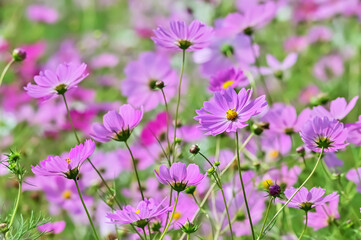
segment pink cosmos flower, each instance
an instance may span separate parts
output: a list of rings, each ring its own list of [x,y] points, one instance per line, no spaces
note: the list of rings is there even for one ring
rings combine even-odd
[[[286,205],[292,208],[299,208],[308,211],[317,206],[319,206],[323,205],[327,202],[331,201],[338,197],[337,193],[335,192],[329,195],[323,196],[324,195],[326,190],[319,187],[318,188],[314,187],[309,191],[304,187],[303,186],[300,190],[289,203],[290,204]],[[294,193],[297,189],[292,187],[287,189],[286,189],[284,193],[287,199],[289,199]],[[284,202],[286,201],[282,201],[280,202]]]
[[[57,22],[58,18],[58,13],[56,9],[48,7],[44,5],[30,5],[27,9],[27,15],[28,19],[37,22],[43,22],[49,24],[53,24]]]
[[[271,131],[265,131],[261,136],[261,149],[265,152],[266,156],[265,160],[268,161],[275,161],[280,158],[280,157],[285,156],[290,152],[292,146],[292,142],[291,137],[285,134]]]
[[[136,226],[144,228],[148,223],[151,220],[164,214],[171,211],[173,207],[162,207],[163,201],[159,204],[156,204],[153,199],[146,199],[138,204],[136,208],[129,205],[125,206],[122,210],[118,210],[114,213],[108,213],[106,217],[110,219],[111,223],[118,224],[127,224],[134,223]]]
[[[56,222],[52,222],[41,225],[36,228],[41,232],[46,232],[54,234],[58,234],[62,232],[64,230],[66,225],[65,221],[60,221]]]
[[[347,141],[348,141],[356,146],[361,146],[361,114],[358,121],[354,123],[350,123],[346,124],[346,127],[348,131],[348,136]]]
[[[165,87],[163,88],[167,101],[169,101],[175,96],[177,89],[178,77],[176,71],[171,68],[170,62],[169,58],[164,55],[152,52],[145,52],[140,55],[138,60],[130,62],[126,67],[124,71],[127,78],[122,82],[121,89],[122,93],[127,97],[128,103],[136,107],[143,106],[145,111],[149,111],[155,108],[160,104],[164,104],[162,92],[156,88],[156,83],[158,80],[164,82]]]
[[[224,89],[226,89],[230,87],[233,88],[245,87],[249,85],[249,80],[241,69],[233,67],[232,67],[225,70],[221,70],[211,77],[209,89],[213,92],[220,91]]]
[[[338,158],[337,157],[336,153],[334,152],[326,152],[324,156],[324,160],[329,169],[334,169],[339,166],[341,166],[343,165],[343,161]]]
[[[348,180],[354,182],[356,185],[356,190],[359,192],[361,192],[361,168],[357,168],[359,169],[352,169],[347,172],[346,177]]]
[[[312,227],[316,231],[322,228],[327,226],[336,219],[339,219],[340,217],[338,210],[339,199],[339,195],[338,195],[333,199],[328,202],[328,203],[321,206],[316,206],[315,209],[317,211],[308,213],[308,226]]]
[[[94,57],[91,61],[90,65],[91,67],[96,69],[105,68],[112,68],[119,64],[119,59],[117,55],[112,53],[103,53],[99,55]]]
[[[307,38],[303,36],[290,36],[284,43],[284,49],[289,52],[298,52],[298,53],[303,51],[308,47],[309,43]]]
[[[333,34],[330,28],[326,26],[313,26],[308,32],[307,36],[309,40],[310,43],[321,42],[326,42],[331,40],[333,35]]]
[[[317,152],[321,152],[322,147],[325,152],[333,152],[343,148],[349,144],[345,143],[347,136],[347,129],[345,129],[343,123],[336,120],[331,120],[326,117],[321,118],[316,116],[315,118],[305,123],[300,133],[300,135],[307,148],[313,151]]]
[[[279,62],[275,57],[269,54],[266,55],[266,60],[269,67],[261,67],[260,70],[261,74],[266,75],[273,75],[277,77],[278,78],[282,78],[283,76],[284,71],[285,71],[291,67],[296,63],[298,55],[295,53],[290,53],[284,60],[283,62]]]
[[[196,110],[197,115],[194,119],[200,122],[200,129],[206,131],[206,135],[217,135],[224,132],[235,132],[239,129],[249,125],[245,122],[251,118],[251,117],[260,113],[264,110],[267,105],[264,95],[259,97],[255,100],[251,100],[252,90],[241,89],[238,94],[234,89],[229,88],[220,92],[215,92],[214,97],[209,101],[204,102],[204,106],[200,110]]]
[[[313,116],[323,117],[327,117],[331,119],[341,120],[346,117],[349,112],[353,109],[359,97],[355,96],[347,105],[346,99],[340,97],[330,102],[330,111],[328,111],[322,106],[318,106],[313,108],[312,113]]]
[[[60,156],[50,156],[46,159],[40,162],[40,165],[32,166],[32,170],[35,175],[46,176],[65,176],[66,178],[73,179],[78,176],[79,171],[81,166],[86,159],[94,152],[95,148],[95,143],[91,140],[86,140],[84,144],[80,144],[71,149],[69,153],[65,153],[64,155]]]
[[[142,119],[143,115],[143,110],[141,109],[139,110],[134,108],[128,104],[120,106],[119,113],[115,111],[110,111],[104,115],[103,120],[103,124],[98,123],[94,123],[92,127],[92,133],[91,135],[93,139],[99,142],[108,142],[111,140],[121,141],[125,141],[129,138],[132,131],[139,124]]]
[[[194,20],[188,27],[185,22],[181,21],[171,21],[169,25],[170,26],[169,30],[159,26],[154,32],[155,36],[151,38],[156,44],[162,47],[176,50],[180,50],[193,51],[201,49],[207,46],[213,34],[213,28],[209,27],[197,20]]]
[[[315,77],[322,81],[327,81],[331,79],[337,78],[343,75],[344,71],[344,65],[343,60],[341,56],[337,54],[331,54],[333,55],[324,56],[314,65],[313,72]]]
[[[67,91],[71,89],[76,88],[78,83],[80,83],[88,74],[84,71],[86,71],[86,64],[82,63],[80,66],[76,64],[72,63],[64,63],[66,64],[61,64],[57,67],[56,72],[50,70],[46,70],[38,75],[34,77],[35,85],[30,83],[24,88],[31,97],[38,98],[45,100],[52,98],[58,95],[63,94]]]
[[[207,174],[200,174],[198,165],[194,164],[189,164],[187,168],[185,163],[180,162],[176,162],[178,163],[173,163],[169,169],[164,164],[159,167],[159,171],[154,170],[156,176],[159,182],[165,185],[170,185],[175,191],[180,192],[184,190],[188,186],[195,186],[201,183],[204,178],[205,178]]]
[[[274,182],[284,188],[291,187],[295,184],[297,183],[298,177],[299,176],[301,172],[301,168],[297,166],[291,167],[290,168],[285,165],[284,165],[279,169],[271,169],[263,176],[263,180],[271,179]]]

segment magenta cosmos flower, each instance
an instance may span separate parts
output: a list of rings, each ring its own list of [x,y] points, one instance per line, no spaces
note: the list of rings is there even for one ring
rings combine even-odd
[[[206,131],[206,135],[216,135],[225,132],[235,132],[239,129],[249,125],[245,122],[253,116],[258,114],[263,111],[267,104],[265,99],[265,95],[263,95],[254,100],[251,100],[252,90],[241,89],[238,94],[234,89],[230,88],[220,92],[215,92],[214,97],[210,101],[204,102],[204,106],[200,110],[196,110],[197,115],[194,119],[200,122],[200,129]]]
[[[162,81],[165,86],[163,90],[167,100],[170,101],[175,95],[177,90],[178,76],[175,70],[171,69],[170,59],[163,54],[151,52],[146,52],[141,54],[137,60],[129,63],[124,70],[126,77],[121,86],[121,90],[124,96],[126,96],[129,103],[136,107],[143,106],[145,111],[149,111],[155,108],[160,104],[164,104],[164,99],[162,93],[155,83],[158,81]]]
[[[194,164],[189,164],[187,168],[185,163],[178,162],[178,163],[173,163],[169,170],[165,165],[161,165],[158,173],[155,169],[155,174],[159,182],[166,185],[170,185],[175,191],[179,192],[184,191],[186,187],[191,186],[195,186],[201,183],[201,181],[205,178],[207,174],[200,174],[198,165]]]
[[[321,152],[322,148],[326,152],[334,152],[340,149],[342,149],[349,144],[345,143],[348,133],[347,129],[345,129],[343,123],[336,120],[331,120],[326,117],[321,118],[316,116],[315,118],[306,122],[301,131],[300,135],[307,148],[313,151],[317,152]]]
[[[333,193],[329,195],[323,196],[325,194],[325,190],[320,187],[316,188],[317,187],[313,187],[309,192],[306,187],[302,187],[300,190],[289,203],[288,206],[294,208],[299,208],[303,210],[308,211],[317,206],[320,206],[325,204],[325,203],[333,200],[338,196],[336,192],[333,192]],[[297,189],[292,187],[287,189],[286,189],[284,193],[287,199],[291,198],[292,194],[293,195]]]
[[[209,89],[213,92],[218,91],[229,88],[245,87],[249,85],[249,80],[241,69],[233,67],[232,67],[225,70],[221,70],[211,77]]]
[[[80,144],[71,149],[69,153],[66,153],[61,156],[50,156],[39,163],[41,164],[37,166],[32,166],[32,170],[35,175],[44,176],[64,176],[70,179],[75,179],[78,175],[80,167],[87,158],[94,152],[95,148],[95,143],[91,140],[86,140],[84,144]]]
[[[192,51],[201,49],[205,47],[209,44],[210,39],[213,34],[213,28],[209,27],[197,20],[194,20],[188,27],[184,21],[171,21],[169,25],[169,30],[159,26],[154,32],[155,36],[151,38],[156,44],[162,47],[171,49],[180,50]]]
[[[166,213],[171,211],[173,207],[162,207],[163,200],[160,204],[155,204],[154,199],[146,199],[138,204],[136,208],[129,205],[125,206],[123,210],[119,210],[114,213],[107,213],[106,217],[110,219],[112,223],[117,224],[129,224],[134,223],[138,227],[144,228],[148,223],[149,221]]]
[[[36,98],[40,98],[46,100],[54,97],[57,95],[63,94],[67,91],[78,86],[76,85],[81,82],[87,76],[86,69],[87,65],[83,63],[79,65],[74,63],[65,63],[58,66],[55,72],[50,70],[41,71],[39,75],[35,76],[34,79],[36,86],[30,83],[24,88],[31,97]]]
[[[326,110],[323,106],[318,106],[313,108],[312,113],[315,116],[323,117],[325,116],[329,118],[330,119],[334,119],[341,120],[346,117],[348,113],[350,113],[356,104],[357,101],[359,97],[355,95],[348,104],[346,100],[347,99],[341,97],[337,98],[330,103],[330,111]]]
[[[114,111],[110,111],[104,115],[103,120],[103,124],[98,123],[94,123],[92,127],[92,133],[91,135],[93,139],[99,142],[108,142],[111,140],[122,141],[126,141],[130,136],[131,132],[140,122],[143,116],[143,110],[141,109],[139,110],[132,107],[131,105],[125,104],[120,107],[119,112]]]

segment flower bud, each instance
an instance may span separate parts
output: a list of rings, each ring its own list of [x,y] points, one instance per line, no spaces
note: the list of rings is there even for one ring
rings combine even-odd
[[[185,189],[185,193],[189,194],[193,194],[196,190],[196,186],[190,186]]]
[[[182,139],[180,138],[176,138],[175,141],[176,144],[180,144],[182,141]]]
[[[279,196],[281,193],[281,187],[279,185],[275,184],[270,186],[269,185],[268,191],[269,189],[269,195],[275,197]]]
[[[154,232],[159,232],[162,226],[161,222],[159,221],[155,221],[157,222],[153,222],[151,225],[151,230]]]
[[[265,129],[269,129],[269,123],[267,122],[258,122],[260,123],[256,123],[252,124],[251,129],[252,132],[256,135],[261,135],[262,133]]]
[[[305,155],[305,148],[302,146],[301,146],[297,148],[296,151],[301,157],[304,157]]]
[[[0,233],[4,233],[4,232],[8,231],[8,227],[7,223],[0,223]]]
[[[163,89],[165,86],[164,82],[160,80],[159,80],[155,82],[155,87],[159,89]]]
[[[196,232],[198,230],[198,226],[192,223],[188,220],[187,220],[185,224],[181,226],[181,229],[184,233],[189,234]]]
[[[12,55],[14,61],[18,61],[20,62],[26,59],[27,53],[26,55],[26,51],[20,48],[17,48],[13,50]]]
[[[215,169],[213,167],[209,169],[208,168],[207,172],[212,175],[215,171]]]
[[[189,152],[195,155],[200,151],[200,149],[198,145],[195,144],[191,146],[189,150]]]
[[[220,166],[220,161],[216,161],[215,163],[214,161],[214,164],[216,167]]]

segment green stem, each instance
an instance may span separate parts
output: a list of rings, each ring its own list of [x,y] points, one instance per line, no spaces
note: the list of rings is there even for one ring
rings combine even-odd
[[[324,149],[322,148],[318,159],[313,169],[309,175],[305,180],[295,192],[288,200],[277,212],[265,228],[266,231],[269,228],[273,222],[281,212],[288,204],[300,190],[308,181],[314,173],[317,168],[318,165],[320,161],[323,154]],[[260,235],[258,238],[259,239],[262,237],[263,233],[262,231]]]
[[[305,232],[307,228],[308,220],[308,213],[306,210],[305,215],[305,224],[302,232],[298,239],[299,240],[301,239]]]
[[[99,238],[96,231],[92,220],[85,204],[81,193],[79,188],[78,183],[76,179],[74,179],[77,189],[79,196],[81,200],[83,206],[85,210],[90,223],[94,234],[95,238],[99,240]]]
[[[65,94],[61,94],[63,98],[66,108],[68,117],[70,123],[76,139],[78,143],[79,145],[80,143],[80,141],[75,129],[73,122],[71,118],[69,109],[66,98],[65,99]]]
[[[255,236],[253,226],[251,217],[250,213],[247,199],[245,189],[243,180],[242,176],[242,172],[240,163],[239,148],[239,138],[237,130],[236,133],[236,142],[237,158],[237,162],[239,175],[241,183],[243,195],[247,212],[249,221],[251,228],[253,240],[255,240]]]
[[[266,211],[265,219],[264,219],[260,233],[260,235],[261,235],[264,229],[269,213],[271,205],[272,205],[273,197],[269,199],[269,203]]]
[[[161,89],[161,90],[163,97],[165,105],[166,112],[167,116],[166,121],[167,127],[166,132],[166,136],[168,147],[168,151],[170,157],[171,154],[171,147],[169,137],[169,118],[170,114],[169,110],[168,105],[165,94],[163,89]]]
[[[143,229],[144,239],[147,240],[146,233],[144,227],[143,226],[142,231]]]
[[[190,234],[187,234],[187,240],[191,239],[190,238]]]
[[[325,173],[330,180],[333,180],[333,178],[324,160],[322,160],[321,163],[323,169]]]
[[[9,231],[11,228],[14,222],[15,216],[16,215],[20,200],[22,191],[22,183],[23,182],[19,181],[18,191],[15,205],[10,221],[8,225],[8,229],[5,235],[5,239],[7,239],[9,232]]]
[[[212,237],[214,236],[214,227],[215,225],[212,219],[208,214],[203,208],[200,204],[195,195],[194,194],[193,192],[192,195],[192,196],[195,202],[199,208],[205,215],[210,222],[211,223]]]
[[[0,79],[0,86],[1,86],[3,79],[6,73],[12,64],[12,62],[13,64],[15,60],[13,58],[5,67],[1,74]]]
[[[143,190],[141,185],[140,180],[138,173],[137,166],[136,167],[136,162],[133,155],[131,150],[126,140],[125,142],[124,142],[130,154],[132,159],[133,165],[137,180],[138,184],[138,187],[140,191],[142,198],[143,202],[144,201],[144,197]]]
[[[170,225],[175,213],[176,207],[178,202],[179,194],[181,192],[177,192],[176,201],[175,199],[174,205],[170,219],[160,238],[158,239],[161,240],[164,238],[164,237]]]
[[[176,134],[177,127],[178,121],[178,116],[181,94],[181,85],[183,76],[185,61],[185,55],[186,51],[184,50],[183,49],[182,60],[182,64],[181,69],[180,78],[178,86],[178,93],[176,109],[175,119],[174,130],[173,151],[173,163],[175,160],[175,154]]]

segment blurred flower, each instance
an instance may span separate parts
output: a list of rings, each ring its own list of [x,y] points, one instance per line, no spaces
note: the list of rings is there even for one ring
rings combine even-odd
[[[332,54],[332,55],[325,56],[320,59],[314,66],[313,72],[316,78],[317,78],[322,81],[326,81],[342,76],[344,72],[344,69],[343,60],[341,56],[336,54]]]
[[[322,147],[325,152],[333,152],[343,148],[349,144],[345,143],[347,136],[347,129],[345,129],[343,123],[336,120],[331,120],[326,117],[321,118],[316,116],[315,118],[305,123],[300,133],[301,137],[303,141],[306,145],[306,147],[313,151],[317,152],[321,152]]]
[[[328,168],[333,169],[334,169],[339,166],[343,166],[343,161],[338,158],[337,157],[336,153],[332,152],[326,152],[324,156],[324,160]]]
[[[293,66],[296,62],[298,57],[296,53],[290,53],[284,60],[282,63],[278,61],[275,57],[267,53],[266,60],[269,67],[260,67],[260,70],[261,74],[266,75],[273,75],[278,78],[282,79],[285,69],[286,70]]]
[[[352,169],[347,172],[346,177],[348,180],[354,182],[356,185],[356,190],[359,192],[361,192],[361,168],[357,168],[359,169]]]
[[[293,185],[297,183],[298,177],[299,176],[301,172],[301,168],[298,166],[290,167],[286,167],[288,166],[284,165],[279,169],[270,169],[263,177],[263,179],[271,179],[276,183],[282,187],[282,189],[284,189],[288,187],[292,187]]]
[[[298,52],[298,53],[303,51],[308,47],[309,43],[307,38],[303,36],[290,36],[284,43],[284,49],[288,52]]]
[[[333,34],[330,28],[326,26],[320,26],[322,25],[316,26],[318,25],[311,27],[309,31],[308,32],[307,37],[310,43],[321,42],[326,42],[331,40],[333,36]]]
[[[99,55],[94,57],[91,61],[90,64],[91,67],[95,69],[104,68],[112,68],[119,64],[119,59],[117,55],[110,53],[103,53]]]
[[[66,64],[61,64],[57,67],[56,72],[49,70],[41,71],[40,74],[34,77],[35,83],[38,85],[34,85],[30,83],[24,88],[31,97],[38,98],[45,100],[55,97],[57,95],[63,94],[69,90],[77,87],[77,84],[81,82],[89,74],[85,73],[86,68],[86,64],[79,65],[72,63],[64,63]]]
[[[56,222],[51,222],[38,226],[37,228],[40,232],[44,232],[54,234],[58,234],[62,232],[65,228],[66,224],[65,221],[60,221]]]
[[[78,175],[80,167],[87,158],[94,152],[95,148],[95,143],[91,140],[86,140],[84,144],[80,144],[71,149],[69,153],[66,153],[61,156],[50,156],[46,159],[40,162],[40,166],[32,166],[32,170],[35,175],[46,176],[64,176],[70,179],[75,179]]]
[[[149,221],[166,213],[171,211],[173,207],[162,207],[163,201],[160,204],[156,205],[153,199],[146,199],[138,204],[136,208],[131,207],[133,206],[128,205],[123,208],[123,210],[118,210],[114,213],[108,213],[106,217],[110,219],[111,223],[118,224],[128,224],[133,223],[137,226],[143,228],[147,225]]]
[[[355,145],[356,146],[361,146],[361,114],[358,121],[354,123],[350,123],[346,124],[346,128],[348,131],[348,136],[347,141]]]
[[[103,124],[98,123],[94,123],[92,127],[92,133],[91,135],[93,139],[99,142],[108,142],[111,140],[122,141],[126,141],[129,137],[133,129],[139,124],[142,119],[143,115],[143,111],[141,108],[140,110],[133,108],[130,104],[125,104],[120,107],[119,112],[114,111],[110,111],[104,115],[103,120]]]
[[[312,227],[316,231],[324,227],[329,226],[329,224],[333,222],[335,219],[339,219],[340,217],[338,210],[339,199],[339,195],[337,195],[337,196],[328,202],[328,204],[325,204],[321,206],[316,206],[315,209],[317,211],[308,213],[308,226]]]
[[[204,102],[204,106],[200,110],[196,110],[197,116],[193,119],[199,121],[201,130],[207,131],[205,135],[217,135],[224,132],[236,132],[238,128],[242,128],[248,125],[247,121],[253,116],[262,112],[267,105],[264,95],[254,100],[250,100],[252,94],[252,90],[241,89],[238,94],[234,89],[229,88],[220,92],[215,92],[213,97],[210,101]]]
[[[308,211],[317,206],[319,206],[323,205],[327,202],[331,201],[338,197],[337,193],[335,192],[329,195],[323,196],[325,194],[325,190],[320,187],[319,188],[313,187],[309,192],[306,187],[302,187],[298,193],[295,196],[289,203],[290,204],[286,205],[292,208],[299,208]],[[284,193],[287,199],[288,199],[295,193],[297,189],[292,187],[287,189],[286,189]],[[286,201],[282,201],[280,202],[284,202]]]
[[[232,67],[225,70],[222,70],[213,75],[212,76],[210,80],[210,85],[209,87],[210,91],[214,92],[229,88],[229,87],[234,88],[236,88],[245,87],[249,85],[249,80],[241,69],[233,67]]]
[[[124,71],[127,78],[122,82],[121,89],[124,96],[128,97],[128,103],[136,107],[143,106],[145,111],[149,111],[155,108],[160,104],[164,104],[164,101],[162,93],[154,84],[159,80],[164,82],[165,86],[163,90],[168,102],[176,95],[178,78],[176,71],[171,68],[169,59],[164,55],[152,52],[145,52],[140,55],[138,60],[128,63]]]
[[[310,103],[312,99],[320,93],[319,88],[315,85],[310,85],[306,87],[300,92],[300,94],[299,99],[300,103],[305,105]]]
[[[264,151],[266,155],[265,159],[267,162],[271,161],[275,161],[287,155],[290,151],[292,146],[292,142],[291,137],[285,134],[270,131],[266,131],[262,134],[261,139],[261,147],[262,151]]]
[[[353,109],[359,97],[355,96],[347,105],[346,99],[340,97],[334,100],[330,103],[330,111],[328,111],[322,106],[313,107],[311,116],[326,117],[332,119],[341,120],[346,117],[349,112]]]
[[[49,24],[53,24],[57,22],[58,18],[58,13],[56,9],[48,7],[44,5],[29,5],[27,9],[27,16],[29,20],[37,22],[41,22]]]
[[[166,29],[160,26],[154,31],[155,36],[151,38],[155,43],[162,47],[177,50],[195,51],[204,48],[208,45],[211,38],[213,34],[213,28],[209,27],[197,20],[194,20],[188,27],[184,21],[170,21],[169,25],[170,29]]]
[[[170,185],[175,191],[179,192],[184,191],[187,186],[196,186],[205,178],[207,174],[204,175],[200,173],[198,165],[194,164],[189,164],[187,168],[185,163],[180,162],[176,162],[178,163],[173,163],[169,170],[164,164],[159,167],[159,171],[154,170],[156,176],[159,182],[166,185]]]

